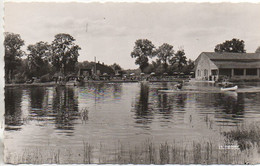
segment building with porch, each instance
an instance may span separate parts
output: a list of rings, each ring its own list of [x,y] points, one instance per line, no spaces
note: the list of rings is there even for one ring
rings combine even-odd
[[[218,80],[219,78],[226,77],[233,80],[241,80],[260,79],[260,53],[226,53],[206,52],[202,52],[199,56],[195,61],[195,79],[200,80]]]

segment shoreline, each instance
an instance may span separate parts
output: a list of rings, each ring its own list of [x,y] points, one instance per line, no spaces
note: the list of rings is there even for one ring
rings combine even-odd
[[[79,83],[83,85],[86,83],[136,83],[141,81],[138,80],[91,80],[87,81],[83,81],[82,83]],[[5,84],[5,87],[11,87],[28,86],[52,86],[59,85],[58,83],[52,82],[47,82],[45,83],[34,83],[28,84],[24,83],[18,84],[19,83],[9,84]],[[178,78],[180,79],[168,80],[152,80],[148,81],[153,83],[156,82],[176,82],[184,80],[187,80],[187,78]],[[60,85],[62,86],[66,86],[66,85]],[[72,85],[68,85],[67,86],[71,86]],[[80,86],[82,85],[78,85]]]
[[[142,82],[138,80],[89,80],[87,81],[79,82],[79,85],[74,85],[77,86],[84,86],[84,84],[91,83],[133,83]],[[71,85],[61,85],[57,83],[53,82],[47,82],[45,83],[33,83],[29,84],[23,83],[5,84],[4,88],[5,87],[12,87],[29,86],[53,86],[57,85],[64,86],[73,86]],[[186,83],[186,81],[190,82],[207,83],[213,83],[212,81],[200,80],[196,80],[193,78],[190,79],[186,78],[177,78],[173,80],[149,80],[148,82],[154,83],[159,82],[176,82],[183,81],[183,79]],[[234,82],[238,83],[241,82],[260,82],[260,80],[240,80],[238,81],[231,81]]]

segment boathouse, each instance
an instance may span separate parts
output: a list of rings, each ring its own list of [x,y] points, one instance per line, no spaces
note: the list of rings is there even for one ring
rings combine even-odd
[[[226,77],[233,80],[243,80],[260,79],[260,53],[226,53],[206,52],[202,52],[195,61],[195,79],[200,80],[217,80]]]

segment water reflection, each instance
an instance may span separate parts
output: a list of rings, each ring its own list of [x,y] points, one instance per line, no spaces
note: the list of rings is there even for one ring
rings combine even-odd
[[[170,95],[169,97],[167,94],[158,94],[158,103],[157,107],[159,112],[162,116],[163,119],[171,119],[172,117],[172,110],[173,112],[172,105],[173,101]]]
[[[21,117],[22,112],[21,110],[22,94],[22,90],[17,88],[10,88],[9,90],[5,89],[5,120],[6,130],[18,130],[21,128],[16,126],[21,126],[23,123]]]
[[[103,83],[86,83],[85,86],[79,88],[80,97],[83,99],[83,98],[87,100],[92,100],[96,103],[102,102],[102,101],[114,99],[117,100],[121,98],[122,92],[122,84],[116,83],[107,84]]]
[[[54,95],[53,107],[53,111],[56,115],[55,119],[55,123],[56,129],[61,130],[73,130],[74,128],[74,120],[75,120],[79,118],[78,105],[78,94],[75,92],[76,88],[72,87],[58,87],[55,92]]]
[[[253,117],[259,113],[260,97],[260,93],[192,93],[159,93],[158,89],[172,89],[174,84],[170,83],[127,84],[113,83],[90,83],[80,87],[29,87],[5,88],[5,118],[6,130],[18,130],[26,123],[25,118],[29,121],[40,123],[42,127],[50,126],[56,131],[72,135],[78,126],[82,125],[82,122],[90,122],[89,125],[95,125],[94,121],[90,121],[91,117],[97,121],[101,119],[105,120],[108,125],[111,125],[109,120],[113,121],[113,117],[104,117],[104,115],[118,116],[125,124],[122,125],[148,129],[153,127],[153,125],[160,126],[174,126],[171,124],[181,124],[191,116],[199,123],[206,115],[210,115],[213,121],[220,124],[225,121],[233,123],[244,121],[246,117]],[[203,88],[196,85],[189,85],[190,89]],[[131,120],[123,120],[129,118],[130,116]]]
[[[180,111],[184,111],[185,109],[186,102],[187,98],[187,94],[177,94],[176,97],[176,108]]]
[[[113,97],[116,99],[120,99],[122,94],[122,84],[116,83],[114,84],[113,85]]]
[[[205,86],[187,85],[185,90],[174,93],[160,93],[158,89],[172,89],[175,83],[150,83],[146,84],[134,83],[125,83],[121,84],[111,83],[89,83],[84,86],[76,87],[21,87],[13,88],[9,87],[5,89],[5,102],[6,108],[5,112],[6,136],[8,144],[6,145],[9,150],[13,146],[13,141],[21,148],[26,148],[36,146],[41,146],[56,145],[60,147],[71,145],[75,154],[79,154],[78,151],[82,150],[82,140],[91,143],[91,145],[104,144],[104,149],[105,153],[116,150],[113,143],[119,140],[123,142],[133,142],[140,143],[146,138],[152,136],[155,142],[162,142],[187,138],[187,140],[196,139],[212,136],[219,136],[221,131],[232,129],[237,122],[249,122],[260,117],[260,93],[225,93],[214,91],[199,93],[207,88],[214,88]],[[197,91],[196,93],[188,92],[189,88]],[[94,153],[98,150],[94,149]]]
[[[42,112],[43,113],[45,112],[41,110],[43,107],[44,98],[46,94],[46,88],[44,88],[32,87],[31,89],[30,87],[29,93],[30,97],[31,111],[39,116],[41,116]]]
[[[219,121],[232,120],[231,123],[237,123],[242,121],[244,117],[245,110],[244,103],[244,94],[240,93],[240,94],[225,93],[223,94],[216,95],[216,99],[214,105],[215,108],[218,108],[216,112],[216,117],[220,119],[223,119]]]
[[[144,125],[148,125],[146,124],[151,123],[152,115],[152,110],[149,106],[149,85],[144,83],[141,83],[140,86],[140,93],[138,98],[137,96],[137,100],[135,106],[135,115],[136,123],[140,123]]]
[[[158,108],[161,113],[168,112],[171,110],[171,106],[169,105],[168,107],[168,95],[166,94],[159,94],[158,97]]]

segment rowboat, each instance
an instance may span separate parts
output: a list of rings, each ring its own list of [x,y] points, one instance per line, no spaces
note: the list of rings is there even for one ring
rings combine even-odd
[[[230,87],[223,87],[219,90],[224,91],[236,91],[238,88],[237,84],[236,86]]]

